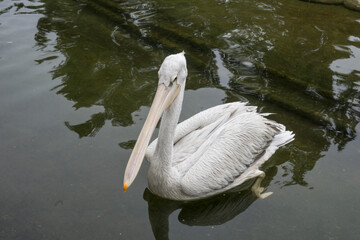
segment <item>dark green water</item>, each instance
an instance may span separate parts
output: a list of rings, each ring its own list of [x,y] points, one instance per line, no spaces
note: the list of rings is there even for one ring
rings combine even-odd
[[[155,239],[298,239],[360,239],[360,186],[360,37],[360,13],[338,6],[315,4],[294,0],[264,1],[260,0],[226,1],[109,1],[105,0],[79,1],[66,0],[20,1],[2,0],[0,4],[0,239]],[[224,195],[204,201],[187,204],[159,199],[146,191],[148,165],[144,164],[135,182],[126,193],[122,192],[122,178],[128,158],[151,103],[157,81],[157,69],[166,55],[186,50],[189,75],[181,120],[185,119],[202,110],[225,102],[246,101],[259,107],[259,111],[277,113],[271,117],[296,133],[296,140],[278,151],[264,167],[267,176],[262,185],[274,194],[263,200],[255,198],[249,190]]]

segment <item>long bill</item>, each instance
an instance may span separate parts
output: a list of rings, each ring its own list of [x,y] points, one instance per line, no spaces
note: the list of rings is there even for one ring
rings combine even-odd
[[[151,107],[148,115],[132,152],[125,171],[124,178],[124,183],[123,188],[125,192],[130,185],[131,185],[137,175],[143,161],[146,151],[155,128],[161,117],[163,112],[168,108],[180,92],[180,86],[175,81],[171,86],[167,87],[163,83],[159,84]]]

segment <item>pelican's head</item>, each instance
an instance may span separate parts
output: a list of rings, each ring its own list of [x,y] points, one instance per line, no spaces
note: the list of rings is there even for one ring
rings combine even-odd
[[[186,53],[184,51],[180,53],[167,56],[163,62],[158,72],[159,81],[159,85],[163,84],[168,87],[171,87],[173,83],[177,83],[179,85],[183,85],[185,82],[187,76],[187,72],[186,61],[184,54]]]
[[[169,107],[179,94],[182,86],[184,87],[187,75],[186,60],[183,51],[181,53],[170,55],[164,60],[158,72],[159,80],[157,91],[148,115],[131,155],[126,168],[124,178],[124,184],[123,188],[125,192],[134,180],[140,168],[147,148],[154,130],[164,111]]]

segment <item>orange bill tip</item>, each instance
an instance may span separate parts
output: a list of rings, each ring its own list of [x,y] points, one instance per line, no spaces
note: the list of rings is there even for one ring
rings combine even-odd
[[[125,193],[128,187],[128,184],[126,183],[124,183],[123,188],[123,189]]]

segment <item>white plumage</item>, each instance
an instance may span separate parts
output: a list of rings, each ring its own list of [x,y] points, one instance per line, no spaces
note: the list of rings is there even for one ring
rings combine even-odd
[[[239,185],[249,179],[265,175],[259,168],[279,147],[293,140],[294,136],[291,131],[286,131],[284,126],[266,118],[267,114],[258,114],[255,107],[238,102],[220,105],[201,112],[179,124],[178,123],[184,92],[187,73],[185,56],[184,52],[168,56],[164,61],[159,70],[159,86],[151,109],[129,161],[124,178],[124,191],[132,183],[139,169],[146,150],[146,158],[151,163],[148,175],[149,189],[155,194],[165,198],[179,200],[189,200],[203,198],[223,192]],[[162,114],[158,138],[147,147],[154,129]]]

